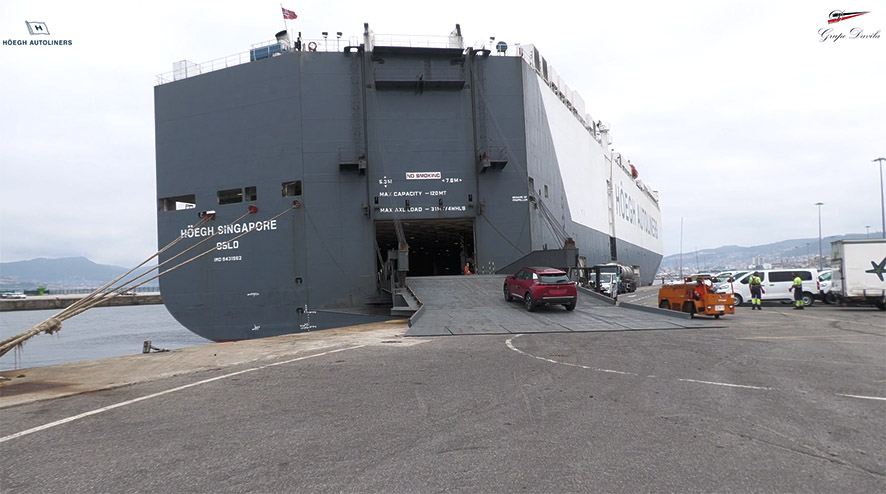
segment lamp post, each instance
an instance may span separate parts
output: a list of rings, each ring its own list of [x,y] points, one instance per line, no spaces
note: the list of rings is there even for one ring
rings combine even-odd
[[[822,247],[821,240],[822,242],[821,217],[821,206],[825,203],[818,202],[814,205],[818,206],[819,240],[819,271],[821,271],[823,267],[822,264]]]
[[[882,238],[886,239],[886,206],[884,206],[884,196],[883,173],[883,162],[886,158],[880,157],[871,161],[875,162],[878,161],[880,166],[880,178],[881,200],[881,228]]]
[[[865,226],[866,230],[866,238],[870,239],[869,234],[869,230],[870,226],[868,225]]]

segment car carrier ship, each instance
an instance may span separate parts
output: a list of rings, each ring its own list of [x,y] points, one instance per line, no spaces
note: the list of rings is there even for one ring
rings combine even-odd
[[[363,36],[327,49],[327,40],[291,39],[286,32],[241,54],[203,64],[176,62],[172,73],[159,76],[155,91],[156,164],[162,296],[170,314],[194,333],[215,341],[239,340],[375,322],[415,309],[405,277],[513,272],[523,265],[549,265],[566,268],[616,261],[635,268],[642,284],[650,284],[663,256],[658,195],[639,180],[636,168],[612,149],[609,129],[587,113],[582,97],[570,89],[533,45],[465,46],[459,25],[447,36],[390,36],[375,34],[365,24]]]

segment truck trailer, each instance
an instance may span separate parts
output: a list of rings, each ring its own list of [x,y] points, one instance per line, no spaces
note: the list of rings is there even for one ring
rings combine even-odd
[[[886,310],[886,239],[858,239],[856,240],[839,240],[832,242],[832,257],[831,261],[832,273],[832,292],[840,303],[861,303],[872,304],[881,310]]]

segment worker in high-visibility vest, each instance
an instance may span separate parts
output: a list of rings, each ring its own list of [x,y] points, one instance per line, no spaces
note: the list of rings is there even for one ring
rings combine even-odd
[[[755,271],[749,278],[749,284],[751,296],[752,310],[762,310],[761,300],[762,290],[762,280],[760,276],[759,277],[759,272]]]
[[[802,280],[797,273],[792,273],[794,277],[793,283],[791,289],[794,289],[795,310],[800,310],[804,309],[802,290]]]

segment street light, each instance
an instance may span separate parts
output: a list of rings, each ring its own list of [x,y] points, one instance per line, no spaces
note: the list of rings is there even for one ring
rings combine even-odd
[[[821,206],[825,203],[819,202],[815,203],[815,205],[818,206],[818,212],[819,234],[819,271],[821,271],[823,267],[822,264],[822,247],[821,240],[822,242],[821,217]]]
[[[886,239],[886,206],[884,206],[884,196],[883,173],[883,162],[886,158],[881,157],[873,160],[871,162],[878,161],[880,166],[880,178],[881,200],[881,228],[882,238]]]
[[[868,225],[865,226],[866,230],[866,238],[870,239],[869,234],[869,230],[870,226]]]

